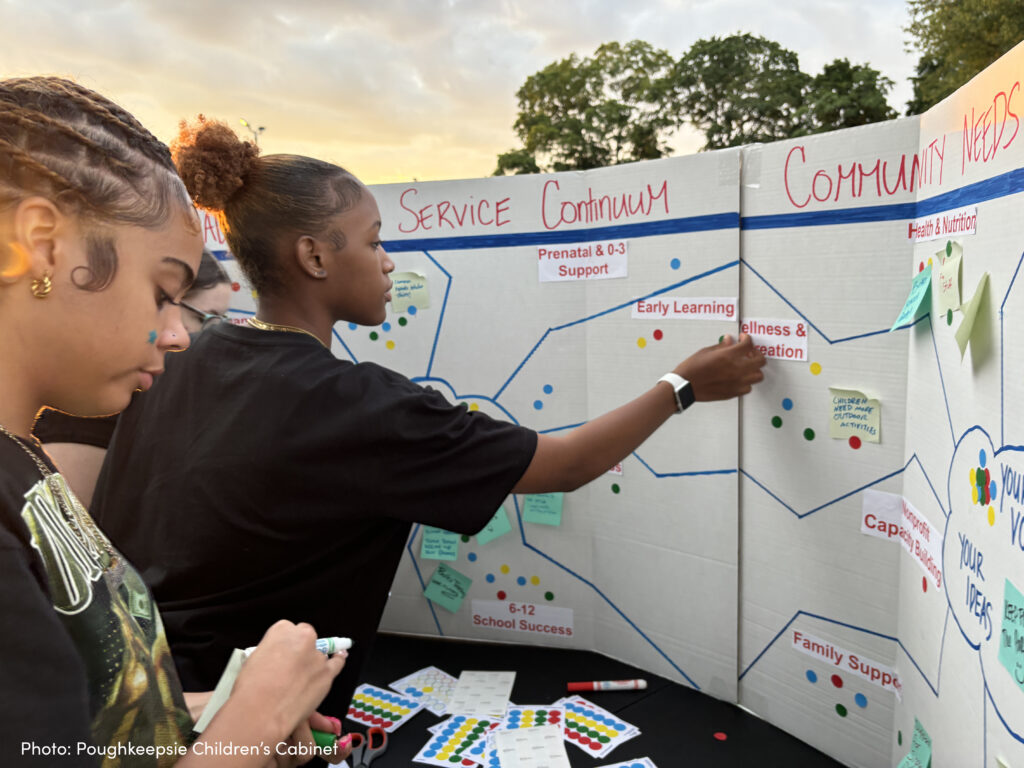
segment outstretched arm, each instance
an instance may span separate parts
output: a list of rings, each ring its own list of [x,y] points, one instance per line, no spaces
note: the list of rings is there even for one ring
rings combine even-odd
[[[635,399],[561,436],[539,435],[536,451],[526,471],[513,489],[513,493],[538,493],[574,490],[598,477],[635,450],[665,421],[677,411],[672,385],[659,381],[654,387]],[[725,400],[748,393],[754,384],[762,380],[765,357],[754,348],[750,337],[743,333],[737,343],[728,335],[719,344],[701,349],[677,366],[674,372],[690,382],[697,401]]]

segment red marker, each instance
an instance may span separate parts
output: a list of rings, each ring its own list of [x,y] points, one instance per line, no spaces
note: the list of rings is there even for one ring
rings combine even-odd
[[[643,679],[633,679],[631,680],[599,681],[581,682],[569,682],[567,686],[569,692],[590,691],[610,691],[633,690],[641,690],[647,688],[647,681]]]

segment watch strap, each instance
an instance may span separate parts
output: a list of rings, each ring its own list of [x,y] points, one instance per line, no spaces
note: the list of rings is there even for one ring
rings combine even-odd
[[[687,380],[677,374],[670,372],[661,377],[658,381],[664,381],[668,383],[672,386],[673,391],[676,402],[677,413],[681,413],[695,402],[695,397],[691,383]]]

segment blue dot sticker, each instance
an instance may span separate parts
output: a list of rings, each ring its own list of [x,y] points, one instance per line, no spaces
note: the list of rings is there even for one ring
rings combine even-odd
[[[494,583],[495,579],[495,577],[493,573],[488,573],[485,578],[488,583]]]
[[[818,678],[816,673],[812,669],[807,669],[805,674],[808,681],[812,683],[816,683]]]
[[[356,323],[350,322],[348,325],[349,329],[354,331],[358,329],[358,325]]]
[[[855,695],[855,702],[859,708],[865,708],[868,702],[866,696],[860,692]]]
[[[476,553],[469,553],[467,557],[470,562],[474,562],[478,559]]]
[[[521,586],[525,585],[526,583],[526,578],[522,576],[521,576],[517,578],[517,583]]]
[[[989,492],[990,498],[995,499],[997,494],[997,487],[995,481],[990,481]]]
[[[408,314],[411,315],[416,315],[418,310],[416,306],[414,305],[410,305],[407,310]]]
[[[547,385],[544,385],[543,390],[545,394],[552,394],[553,392],[553,386],[549,384],[545,384]]]
[[[793,406],[793,401],[789,398],[785,398],[782,402],[782,406],[784,410],[788,411],[792,410]]]
[[[540,400],[535,400],[533,404],[533,407],[537,410],[542,410],[544,406],[543,402]]]
[[[391,324],[388,322],[384,322],[381,327],[383,331],[388,332],[391,330]]]
[[[671,269],[676,270],[680,269],[681,263],[678,258],[673,258],[670,262]]]
[[[979,453],[979,460],[981,468],[985,468],[987,460],[986,452],[982,449]]]

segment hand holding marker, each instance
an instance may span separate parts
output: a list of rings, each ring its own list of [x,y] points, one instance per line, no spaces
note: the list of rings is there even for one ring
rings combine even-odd
[[[316,643],[316,650],[329,656],[339,652],[349,650],[354,643],[350,638],[336,637],[327,638],[317,638]],[[333,747],[339,739],[338,735],[320,730],[310,729],[315,743],[318,747],[329,748]],[[242,650],[246,658],[256,650],[256,646]]]

